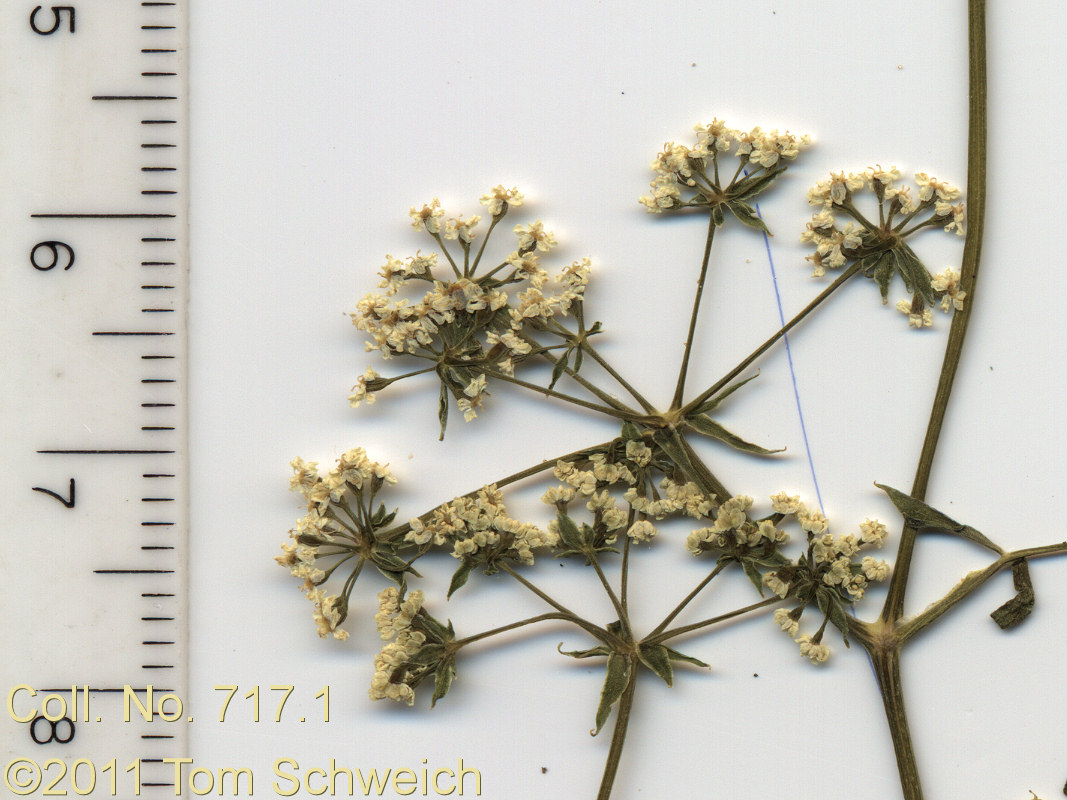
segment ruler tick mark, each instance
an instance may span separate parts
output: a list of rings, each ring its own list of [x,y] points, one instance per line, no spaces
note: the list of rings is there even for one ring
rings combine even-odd
[[[142,497],[141,500],[143,502],[173,502],[175,498],[161,497]]]
[[[172,546],[142,546],[141,549],[145,551],[162,550],[172,550],[176,549]]]
[[[173,478],[176,476],[173,474],[151,473],[142,474],[142,478]]]
[[[175,595],[171,593],[142,593],[141,596],[144,597],[174,597]],[[160,691],[165,691],[164,689]]]
[[[141,431],[172,431],[176,429],[171,426],[142,426]]]
[[[90,98],[95,101],[169,101],[178,100],[177,96],[132,95],[131,95],[97,95]]]
[[[170,261],[142,261],[140,266],[174,266],[176,262]],[[175,241],[173,240],[167,240],[170,241]]]
[[[178,192],[173,190],[142,190],[141,193],[144,196],[151,196],[174,195],[178,194]]]
[[[56,219],[176,219],[176,214],[156,213],[36,213],[29,215],[33,218]]]
[[[168,336],[175,334],[172,332],[148,331],[99,331],[91,333],[94,336]]]
[[[167,308],[141,308],[142,313],[170,313],[175,311],[175,309]]]
[[[163,119],[146,119],[141,121],[141,125],[166,124],[175,124],[178,122],[175,120]]]
[[[141,382],[143,384],[154,384],[173,383],[176,381],[173,379],[142,379]]]
[[[160,521],[141,521],[141,526],[149,527],[156,526],[173,526],[176,524],[174,522]]]
[[[177,241],[173,238],[161,237],[142,237],[141,240],[144,243],[164,243]],[[149,263],[153,263],[151,262],[142,262],[142,264]]]
[[[174,570],[156,569],[114,569],[110,570],[94,570],[94,574],[173,574]]]
[[[141,28],[143,30],[175,30],[177,26],[153,25],[142,25]]]
[[[142,285],[140,288],[144,290],[169,290],[177,288],[172,285]],[[159,356],[156,358],[173,358],[169,356]],[[142,358],[153,358],[150,356],[142,356]]]
[[[129,455],[152,454],[176,454],[175,450],[158,450],[140,449],[136,450],[110,449],[53,449],[49,450],[41,450],[35,451],[39,454],[67,454],[90,455]]]
[[[174,621],[175,618],[171,617],[142,617],[141,620],[144,621]],[[172,594],[168,596],[173,596]]]
[[[178,50],[172,49],[145,48],[147,49],[141,49],[141,53],[148,54],[171,53],[176,53]]]
[[[171,72],[143,72],[140,74],[144,77],[169,77],[178,75],[177,73]]]
[[[149,408],[170,408],[175,407],[175,404],[171,403],[142,403],[140,407]]]
[[[143,166],[140,171],[147,172],[170,172],[177,171],[176,167]]]

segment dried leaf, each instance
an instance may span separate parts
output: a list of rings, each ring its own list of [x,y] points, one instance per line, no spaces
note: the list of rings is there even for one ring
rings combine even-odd
[[[582,659],[600,656],[609,656],[612,652],[610,649],[603,645],[585,650],[562,651],[562,641],[557,647],[558,652],[564,655],[577,659]]]
[[[671,664],[670,655],[666,647],[662,645],[642,645],[639,649],[639,658],[642,663],[662,679],[670,688],[673,684],[673,668]]]
[[[474,568],[474,562],[464,559],[458,569],[453,574],[447,594],[445,599],[450,599],[454,592],[466,584]]]
[[[873,278],[879,287],[883,305],[888,302],[888,292],[896,267],[896,261],[891,250],[877,254],[878,258],[874,260],[872,266],[866,268],[865,274]]]
[[[920,294],[929,306],[933,306],[937,301],[937,292],[933,289],[929,271],[907,244],[901,243],[894,251],[898,260],[898,268],[904,276],[909,291]]]
[[[439,403],[438,416],[440,424],[440,428],[439,441],[443,441],[447,424],[449,407],[449,397],[446,384],[442,382],[439,398]]]
[[[746,576],[759,592],[761,597],[764,597],[762,574],[753,562],[753,560],[748,558],[742,558],[740,562]]]
[[[770,450],[751,443],[742,439],[726,429],[720,424],[705,415],[698,414],[687,418],[686,422],[688,426],[697,432],[718,440],[740,451],[761,455],[767,455],[780,452],[784,449]]]
[[[710,668],[710,665],[694,657],[686,655],[669,647],[666,647],[667,653],[672,661],[688,663],[703,668]]]
[[[728,196],[735,200],[747,200],[767,189],[776,179],[782,170],[777,170],[772,172],[749,176],[734,184],[729,190]]]
[[[732,200],[727,203],[728,208],[738,220],[747,226],[761,231],[771,237],[772,235],[755,208],[741,200]]]
[[[608,717],[613,706],[618,702],[625,690],[630,678],[630,662],[628,658],[617,653],[613,652],[608,655],[605,681],[601,692],[600,699],[596,714],[595,725],[592,735],[597,735],[602,728]]]
[[[453,658],[448,658],[439,665],[435,672],[435,686],[433,695],[431,701],[431,708],[434,707],[437,701],[445,696],[449,690],[456,675],[454,660]]]
[[[435,664],[441,660],[445,653],[445,649],[443,645],[435,643],[429,643],[424,645],[414,653],[406,657],[406,662],[412,664],[424,666]]]
[[[1022,559],[1012,563],[1013,581],[1017,594],[990,614],[1001,629],[1010,629],[1022,623],[1031,613],[1035,604],[1035,597],[1027,561]]]
[[[848,624],[846,614],[842,606],[840,599],[832,590],[821,588],[816,591],[816,596],[819,607],[841,633],[846,647],[850,647],[848,639]]]
[[[572,348],[567,348],[561,356],[556,361],[552,369],[551,378],[548,388],[552,389],[564,373],[568,366],[568,362]]]
[[[958,535],[983,546],[999,554],[1003,554],[1003,550],[974,528],[957,522],[923,502],[888,486],[875,483],[876,486],[885,492],[901,514],[906,525],[917,530],[930,530]]]
[[[584,544],[582,535],[574,521],[566,514],[558,510],[557,515],[558,526],[560,533],[560,538],[568,550],[581,550]]]

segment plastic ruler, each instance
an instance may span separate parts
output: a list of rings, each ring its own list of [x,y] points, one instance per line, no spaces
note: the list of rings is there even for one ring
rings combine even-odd
[[[186,755],[187,595],[186,299],[187,295],[187,2],[69,0],[63,6],[0,0],[0,363],[2,370],[0,533],[0,716],[1,796],[173,797],[173,758]]]

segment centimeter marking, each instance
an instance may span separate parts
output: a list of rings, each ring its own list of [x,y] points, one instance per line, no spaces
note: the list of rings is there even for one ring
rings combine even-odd
[[[0,626],[16,657],[3,659],[4,693],[14,684],[33,685],[41,696],[85,686],[106,699],[128,685],[142,692],[164,673],[167,687],[154,691],[187,697],[187,525],[188,513],[186,402],[187,191],[186,2],[75,3],[4,10],[0,24],[0,60],[0,91],[6,118],[41,119],[41,135],[21,143],[35,168],[0,167],[5,184],[34,189],[12,193],[38,205],[20,212],[1,205],[2,219],[21,249],[0,262],[21,284],[8,293],[23,305],[7,309],[31,323],[35,350],[19,349],[8,327],[0,342],[6,360],[22,369],[27,400],[6,415],[5,439],[24,443],[22,469],[4,464],[6,477],[19,476],[8,520],[31,519],[42,532],[24,549],[20,566],[36,583],[49,576],[63,601],[45,613],[20,613],[18,575]],[[112,712],[99,724],[80,720],[70,711],[71,737],[37,741],[45,727],[2,721],[7,756],[74,759],[89,756],[142,761],[141,796],[174,795],[173,771],[161,757],[187,755],[185,722],[124,722]],[[49,74],[31,90],[15,94],[41,72]],[[134,787],[122,787],[118,797],[135,797]],[[12,562],[4,540],[0,562]],[[106,796],[103,786],[89,796]]]

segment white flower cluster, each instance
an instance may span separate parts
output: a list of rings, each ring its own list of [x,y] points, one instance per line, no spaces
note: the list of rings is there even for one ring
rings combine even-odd
[[[636,488],[628,489],[624,494],[624,499],[639,513],[657,519],[662,519],[669,515],[680,512],[695,518],[706,516],[712,508],[714,499],[702,493],[694,482],[678,483],[666,477],[659,483],[664,495],[652,499],[640,494]]]
[[[828,521],[821,511],[809,508],[796,497],[781,493],[772,497],[772,504],[776,513],[794,516],[807,535],[808,555],[800,562],[803,566],[792,564],[764,573],[763,584],[784,600],[796,586],[807,584],[807,590],[812,596],[820,586],[832,589],[842,602],[854,602],[861,599],[870,583],[884,581],[889,577],[891,567],[884,561],[865,555],[857,565],[853,559],[863,547],[870,546],[881,547],[887,535],[887,529],[882,523],[869,519],[860,524],[858,534],[834,535],[828,531]],[[799,618],[805,606],[801,606],[791,611],[777,610],[774,617],[776,624],[799,644],[801,652],[814,663],[823,663],[829,656],[829,647],[821,643],[821,629],[814,637],[799,633]]]
[[[687,484],[683,487],[666,480],[664,486],[669,498],[659,501],[650,501],[638,494],[634,486],[638,481],[633,470],[641,470],[651,462],[652,450],[641,441],[631,440],[626,443],[625,461],[609,462],[603,453],[592,454],[583,464],[588,468],[582,469],[579,463],[559,461],[552,472],[564,485],[549,488],[542,497],[542,501],[565,512],[568,504],[578,496],[587,498],[586,507],[594,516],[594,527],[603,533],[598,542],[607,545],[614,545],[621,530],[626,527],[626,535],[636,542],[647,542],[656,536],[657,529],[647,518],[649,511],[663,511],[660,517],[699,503],[695,495],[695,484]],[[618,483],[630,486],[622,497],[632,508],[638,517],[627,527],[629,512],[619,507],[610,489]],[[558,522],[554,520],[549,523],[548,530],[558,536]]]
[[[736,547],[754,548],[766,543],[778,545],[788,542],[788,534],[778,529],[771,520],[751,521],[747,513],[753,502],[752,497],[742,495],[730,498],[720,505],[713,525],[692,531],[687,538],[686,547],[692,555],[699,555],[709,547],[717,549],[732,549]]]
[[[581,470],[575,462],[558,461],[553,471],[554,476],[578,493],[588,497],[595,495],[596,489],[622,482],[633,485],[637,480],[632,471],[625,464],[617,462],[608,462],[605,454],[597,453],[589,458],[589,469]]]
[[[405,261],[388,255],[380,273],[379,291],[363,296],[350,316],[355,327],[368,335],[366,350],[379,350],[385,359],[411,354],[451,369],[442,377],[468,422],[476,417],[483,397],[479,386],[470,382],[483,370],[513,375],[516,361],[532,353],[536,344],[529,334],[546,326],[552,317],[569,314],[583,299],[590,278],[591,260],[585,257],[563,267],[551,283],[539,260],[558,243],[541,220],[514,226],[515,249],[491,269],[479,269],[485,246],[475,255],[470,248],[479,216],[447,218],[436,197],[431,203],[410,211],[413,227],[434,237],[444,257],[419,253]],[[512,206],[522,206],[524,196],[516,189],[498,185],[480,198],[497,223]],[[374,391],[404,377],[383,378],[369,368],[353,387],[348,401],[354,407],[375,401]],[[463,251],[456,259],[444,245],[447,239],[460,241]],[[421,296],[413,287],[420,282],[426,287]]]
[[[508,516],[501,491],[493,485],[482,488],[474,497],[464,496],[444,504],[434,511],[429,522],[425,524],[419,519],[410,520],[411,530],[406,537],[407,541],[422,545],[430,543],[437,545],[452,544],[454,558],[463,558],[482,553],[489,559],[509,558],[528,565],[534,562],[533,549],[555,546],[556,534],[543,531],[531,524],[520,522]]]
[[[414,701],[414,689],[409,682],[413,676],[405,669],[411,658],[426,642],[425,633],[412,629],[411,623],[421,609],[424,599],[422,591],[414,591],[401,603],[397,587],[390,587],[379,593],[379,608],[375,618],[381,638],[389,642],[375,658],[374,664],[375,670],[369,691],[372,700],[391,699],[413,705]]]
[[[966,215],[964,203],[952,203],[960,198],[960,189],[922,173],[916,173],[917,197],[911,197],[912,186],[898,184],[902,173],[895,166],[885,170],[879,165],[860,173],[832,173],[829,179],[821,181],[808,191],[808,202],[819,209],[801,236],[802,241],[815,245],[817,251],[807,259],[813,263],[815,277],[822,276],[827,268],[838,268],[869,250],[930,224],[942,225],[946,231],[963,235]],[[879,204],[878,224],[868,221],[853,203],[853,195],[867,188],[874,193]],[[933,211],[929,219],[905,230],[919,213],[928,210]],[[844,213],[854,219],[839,229],[836,214]],[[894,219],[900,214],[904,215],[903,220]]]
[[[294,473],[290,480],[290,489],[301,493],[308,502],[308,513],[297,521],[295,528],[290,531],[290,541],[282,545],[283,554],[275,557],[276,563],[289,569],[291,574],[302,581],[301,590],[306,593],[314,608],[313,616],[320,638],[332,633],[336,639],[347,639],[348,633],[337,628],[346,614],[347,601],[337,596],[328,596],[317,586],[326,576],[317,565],[320,546],[333,544],[349,548],[362,537],[370,535],[370,531],[355,531],[342,521],[350,516],[336,514],[330,506],[344,501],[347,492],[362,493],[365,487],[373,494],[385,484],[397,482],[387,466],[371,461],[363,448],[354,448],[342,454],[335,467],[324,476],[320,474],[317,462],[307,462],[298,457],[290,463]]]
[[[797,137],[787,132],[781,133],[777,130],[765,131],[757,127],[746,133],[726,126],[724,122],[714,119],[710,124],[694,126],[698,141],[692,148],[669,141],[650,166],[658,174],[650,183],[652,194],[640,197],[640,201],[650,213],[661,213],[665,210],[693,205],[707,205],[707,196],[719,190],[718,156],[733,150],[740,163],[737,169],[737,175],[746,166],[753,172],[764,169],[769,172],[781,169],[782,160],[797,158],[800,147],[810,143],[810,136]],[[683,200],[681,186],[692,188],[705,197],[703,201],[694,202]]]

